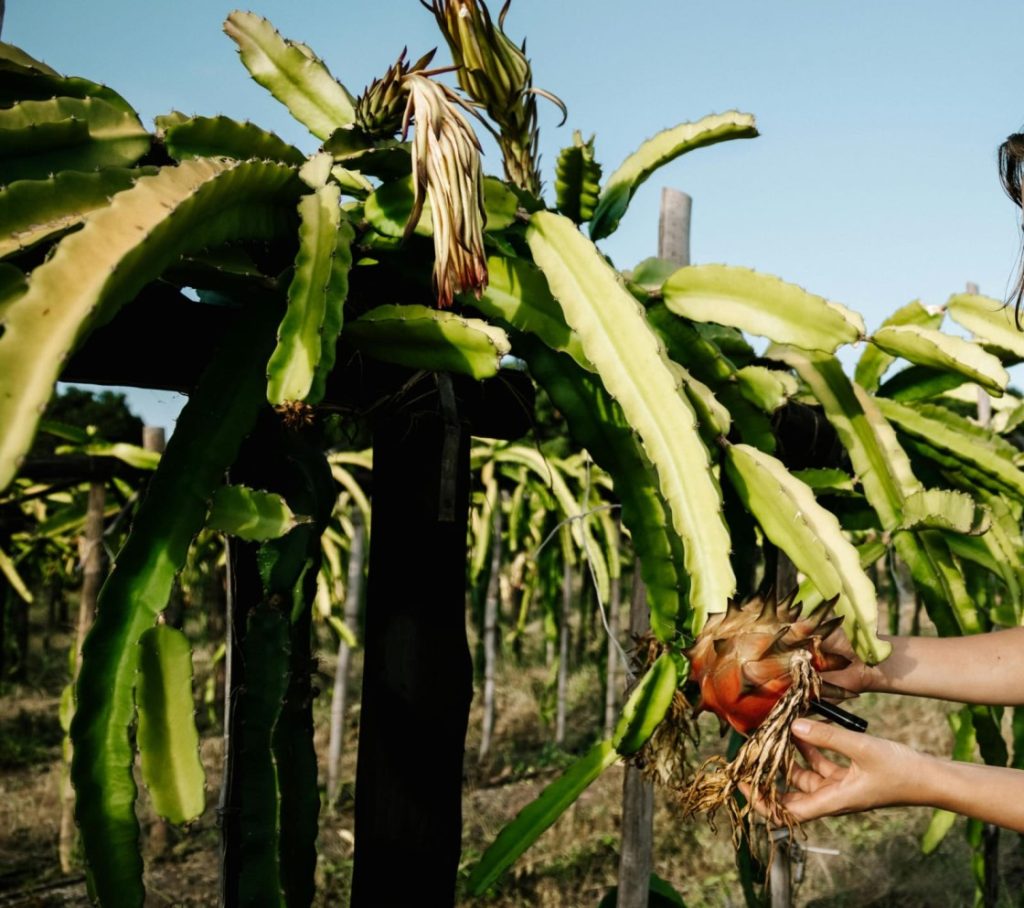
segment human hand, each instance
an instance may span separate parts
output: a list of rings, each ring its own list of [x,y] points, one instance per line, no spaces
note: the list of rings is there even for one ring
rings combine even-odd
[[[789,780],[794,789],[780,796],[781,805],[798,821],[867,810],[887,806],[925,803],[922,783],[931,775],[926,771],[933,759],[895,742],[816,721],[801,719],[794,721],[791,729],[797,747],[806,762],[806,767],[794,766]],[[824,754],[821,747],[849,758],[849,765],[842,765]],[[768,814],[764,807],[756,798],[753,805],[763,816]],[[750,798],[749,788],[744,787],[744,794]]]
[[[826,685],[833,685],[855,694],[873,689],[874,668],[865,664],[857,655],[852,646],[841,625],[824,639],[821,644],[821,650],[826,653],[836,654],[846,658],[850,662],[845,668],[833,671],[823,672],[821,676]],[[836,699],[826,687],[823,693],[826,699]]]

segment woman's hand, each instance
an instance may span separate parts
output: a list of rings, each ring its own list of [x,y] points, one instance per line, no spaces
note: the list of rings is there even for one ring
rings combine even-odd
[[[921,784],[929,775],[933,759],[895,742],[848,730],[821,722],[800,719],[793,722],[792,731],[797,747],[807,763],[806,768],[794,766],[790,779],[793,790],[783,795],[780,801],[798,821],[889,806],[925,803],[927,786]],[[823,753],[822,748],[841,754],[849,759],[849,765],[841,765]]]
[[[816,721],[797,719],[792,726],[793,737],[808,766],[794,768],[789,781],[794,788],[781,796],[781,803],[797,821],[874,809],[887,806],[915,805],[941,808],[1024,833],[1024,772],[1015,769],[942,759],[920,753],[901,744]],[[825,749],[847,757],[850,765],[842,765],[821,751]],[[764,805],[755,798],[753,806],[761,815],[769,815]],[[749,786],[740,786],[745,796],[751,797]],[[780,823],[780,817],[769,817],[772,822]]]
[[[821,647],[824,652],[837,654],[848,659],[850,664],[842,670],[821,673],[822,680],[856,694],[873,689],[872,685],[876,671],[873,667],[866,665],[856,654],[841,626],[822,641]],[[829,698],[826,691],[825,697]]]
[[[1020,658],[1024,648],[1024,626],[999,631],[960,637],[880,637],[892,645],[891,655],[877,666],[868,666],[857,658],[841,629],[834,632],[821,643],[823,651],[839,653],[852,661],[848,667],[839,671],[822,673],[823,680],[857,693],[868,691],[906,694],[960,702],[989,705],[1024,705],[1024,661]]]

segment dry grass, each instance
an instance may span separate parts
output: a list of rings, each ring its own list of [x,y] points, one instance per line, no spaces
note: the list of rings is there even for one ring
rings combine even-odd
[[[838,855],[809,852],[795,904],[808,907],[887,906],[940,908],[972,904],[973,894],[969,853],[961,820],[932,857],[921,857],[918,842],[930,818],[927,810],[893,809],[864,815],[818,821],[806,827],[806,845],[839,851]],[[478,763],[480,708],[475,702],[467,743],[463,874],[509,820],[594,739],[603,707],[599,680],[593,667],[572,676],[567,751],[551,747],[552,728],[542,720],[539,705],[551,676],[544,668],[519,668],[507,661],[499,675],[494,752]],[[87,905],[80,876],[61,888],[57,859],[60,764],[56,690],[13,689],[0,699],[0,906]],[[596,906],[617,876],[622,770],[617,765],[598,780],[513,868],[491,894],[481,899],[461,898],[459,905],[505,908],[516,906]],[[655,871],[675,886],[691,908],[744,905],[727,828],[712,831],[704,820],[683,820],[678,809],[660,797],[656,803]],[[147,862],[148,906],[201,906],[217,904],[217,830],[214,809],[222,756],[220,739],[210,733],[203,743],[203,759],[208,771],[208,810],[187,830],[176,834],[165,857]],[[357,705],[347,733],[343,772],[345,786],[337,809],[324,814],[320,839],[318,908],[344,906],[353,852],[353,791]],[[867,695],[851,706],[871,723],[871,732],[899,739],[929,753],[948,754],[952,739],[945,718],[949,706],[923,700]],[[1002,834],[1002,905],[1014,905],[1024,882],[1024,864],[1018,835]],[[704,721],[702,757],[725,749],[714,720]],[[327,696],[318,701],[317,751],[326,753]],[[154,820],[143,793],[140,812],[145,831]]]

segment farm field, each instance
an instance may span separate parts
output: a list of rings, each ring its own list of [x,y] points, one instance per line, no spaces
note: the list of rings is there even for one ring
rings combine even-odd
[[[33,666],[41,677],[32,687],[8,686],[0,700],[0,907],[88,906],[82,872],[63,878],[57,862],[61,733],[57,716],[66,641],[57,636],[43,665],[38,645]],[[973,885],[963,820],[958,821],[934,854],[923,857],[919,840],[929,821],[930,810],[895,808],[859,816],[821,820],[807,826],[806,845],[840,851],[839,855],[807,853],[804,881],[796,888],[794,904],[803,908],[952,908],[972,903]],[[541,719],[541,696],[549,675],[543,667],[519,668],[507,657],[498,673],[494,751],[483,764],[476,760],[481,714],[479,695],[473,699],[465,769],[463,867],[474,861],[513,814],[525,805],[596,736],[601,707],[601,684],[593,666],[580,668],[571,675],[566,751],[551,746],[552,727]],[[460,896],[458,905],[494,908],[596,906],[617,878],[623,772],[616,766],[599,779],[525,855],[487,897]],[[683,820],[677,808],[658,796],[655,817],[655,870],[683,896],[689,908],[724,908],[744,905],[726,822],[714,833],[701,821]],[[204,815],[183,831],[173,830],[165,854],[147,864],[147,906],[209,906],[218,904],[216,803],[223,749],[215,726],[206,723],[202,745],[208,803]],[[353,788],[358,711],[355,705],[346,731],[341,795],[337,809],[321,813],[317,906],[346,906],[353,858]],[[935,754],[949,754],[952,738],[945,718],[951,707],[933,701],[868,694],[851,707],[871,723],[871,730]],[[1018,835],[1002,834],[1000,906],[1015,906],[1024,885],[1024,850]],[[316,743],[322,769],[327,745],[327,695],[318,697]],[[721,747],[715,721],[704,717],[702,751],[708,754]],[[320,688],[330,689],[334,658],[321,651]],[[209,670],[209,651],[197,650],[197,687]],[[151,829],[154,818],[145,793],[140,806],[144,830]]]
[[[649,36],[635,42],[594,4],[559,35],[553,4],[530,16],[550,60],[583,46],[590,59],[550,83],[505,0],[402,0],[430,31],[390,15],[378,35],[342,15],[347,39],[378,55],[365,70],[303,3],[177,15],[189,38],[121,45],[118,28],[61,48],[49,21],[0,41],[0,908],[93,903],[105,908],[218,904],[228,908],[560,906],[595,908],[1014,905],[1024,884],[1024,421],[1024,269],[1008,293],[972,253],[983,217],[954,204],[922,228],[904,218],[916,204],[879,189],[867,247],[850,245],[850,212],[880,175],[855,171],[866,150],[903,183],[896,133],[879,119],[878,99],[898,96],[896,75],[869,87],[870,110],[829,123],[793,86],[815,83],[832,103],[845,88],[807,74],[834,71],[836,26],[824,29],[810,58],[786,36],[764,66],[749,59],[730,16],[723,42],[677,18],[678,35],[722,58],[695,79]],[[900,117],[913,131],[912,170],[934,186],[1024,209],[1024,133],[982,131],[961,170],[985,167],[984,191],[920,151],[921,135],[945,135]],[[643,96],[612,72],[590,24],[644,51]],[[256,101],[214,99],[222,76],[190,34],[209,27]],[[184,397],[174,420],[139,419],[121,392]],[[814,187],[795,223],[774,220],[793,183]],[[941,122],[978,138],[942,90]],[[815,178],[797,152],[850,167]],[[954,253],[930,236],[938,223],[964,231]],[[971,110],[996,81],[989,75],[956,98]],[[174,64],[124,53],[174,43]],[[877,254],[911,238],[931,259]],[[676,82],[695,88],[657,100],[645,89]],[[872,291],[847,280],[850,266],[879,278]],[[200,97],[172,78],[206,72]],[[784,72],[777,101],[752,91]],[[788,132],[779,107],[798,112],[802,129]],[[783,831],[744,811],[747,797]],[[930,808],[853,812],[911,802]],[[660,188],[655,239],[650,190]],[[782,151],[792,176],[771,172]]]

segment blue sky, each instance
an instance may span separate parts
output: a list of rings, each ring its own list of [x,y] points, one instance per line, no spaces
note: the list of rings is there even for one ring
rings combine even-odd
[[[559,148],[570,142],[573,128],[596,135],[597,156],[609,174],[643,139],[668,126],[734,107],[757,115],[761,138],[699,150],[662,169],[637,195],[617,235],[603,246],[621,268],[655,252],[659,186],[672,185],[694,196],[692,260],[740,264],[778,275],[862,312],[870,330],[896,307],[916,298],[935,306],[973,280],[989,296],[1004,297],[1016,260],[1020,230],[1017,212],[999,189],[994,156],[1002,138],[1024,125],[1020,47],[1024,8],[1018,0],[969,4],[947,0],[865,0],[859,3],[635,0],[514,0],[505,25],[512,38],[527,37],[537,85],[560,95],[570,110],[563,128],[553,107],[542,104],[542,152],[547,182]],[[204,0],[8,0],[3,37],[64,72],[107,82],[123,93],[147,120],[170,109],[251,119],[310,151],[317,145],[273,99],[247,77],[220,25],[233,6]],[[440,42],[432,18],[415,0],[264,1],[251,7],[272,20],[285,36],[309,43],[354,94],[382,72],[406,44],[414,57]],[[147,421],[167,424],[174,414],[172,396],[159,395],[137,404]],[[485,163],[490,172],[501,172],[493,151]]]

